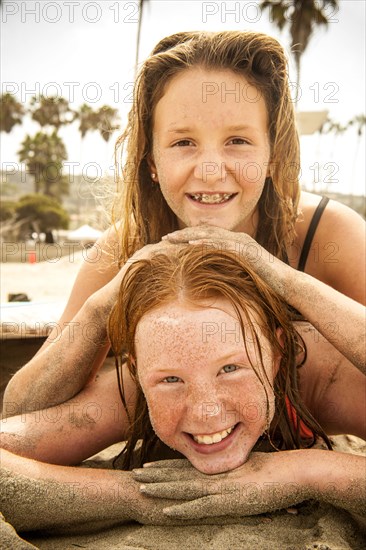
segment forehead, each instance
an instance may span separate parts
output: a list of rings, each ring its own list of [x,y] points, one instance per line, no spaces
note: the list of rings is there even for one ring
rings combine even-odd
[[[266,124],[267,118],[267,112],[265,102],[259,90],[249,83],[245,77],[228,69],[217,70],[198,67],[192,67],[184,70],[171,78],[166,85],[162,96],[156,105],[154,121],[158,124],[161,117],[172,115],[182,115],[193,119],[204,115],[206,109],[216,108],[218,117],[220,112],[228,116],[231,112],[235,116],[241,112],[247,117],[251,116]],[[196,109],[201,109],[201,114],[197,113]]]
[[[234,353],[244,350],[244,340],[239,321],[233,307],[227,300],[220,299],[215,301],[210,307],[196,307],[183,302],[167,304],[156,309],[143,316],[137,326],[135,343],[138,366],[160,364],[166,361],[174,361],[175,364],[180,363],[187,365],[191,362],[195,364],[209,356],[214,358],[221,355],[227,350]],[[253,338],[248,336],[249,331],[245,330],[247,348],[252,346]]]
[[[183,301],[171,302],[154,309],[142,317],[137,326],[137,335],[145,334],[159,333],[160,338],[165,339],[174,335],[180,340],[187,339],[197,339],[204,342],[205,338],[202,339],[202,334],[206,332],[211,332],[213,341],[218,339],[220,334],[212,329],[224,323],[233,327],[238,323],[238,319],[233,308],[229,302],[220,299],[210,304],[200,306],[193,305]]]

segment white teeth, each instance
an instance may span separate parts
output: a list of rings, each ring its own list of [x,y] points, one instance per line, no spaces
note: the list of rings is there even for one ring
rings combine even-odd
[[[210,435],[192,435],[193,438],[197,443],[211,445],[211,444],[220,442],[230,434],[234,428],[235,427],[232,427],[217,433]]]
[[[196,201],[203,203],[212,204],[221,203],[226,201],[230,198],[231,198],[233,194],[227,194],[229,193],[222,194],[218,193],[214,194],[203,194],[199,193],[197,194],[191,194],[190,196]]]

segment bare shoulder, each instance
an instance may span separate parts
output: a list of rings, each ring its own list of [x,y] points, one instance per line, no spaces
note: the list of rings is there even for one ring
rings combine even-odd
[[[365,222],[360,215],[350,208],[334,200],[330,200],[322,214],[315,232],[305,268],[306,272],[328,284],[343,293],[362,303],[366,300],[365,290],[366,240],[366,227]],[[297,249],[301,250],[315,210],[321,199],[319,196],[304,192],[301,197],[299,220],[296,227],[297,233]]]
[[[366,377],[312,326],[308,323],[303,322],[297,324],[297,329],[303,338],[307,349],[307,357],[305,363],[299,370],[299,386],[302,399],[313,415],[329,435],[345,433],[354,435],[366,439],[366,420],[365,416],[366,402]]]
[[[99,289],[107,284],[118,272],[118,260],[119,254],[118,235],[113,227],[108,229],[88,251],[83,257],[83,261],[77,276],[64,313],[63,318],[66,315],[68,319],[72,318],[86,300],[90,296]]]

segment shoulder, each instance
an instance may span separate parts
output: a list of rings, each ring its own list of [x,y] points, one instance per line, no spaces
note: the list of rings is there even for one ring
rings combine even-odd
[[[95,292],[104,286],[118,273],[119,243],[117,231],[113,226],[103,233],[101,237],[83,254],[83,260],[81,266],[77,275],[65,310],[60,321],[68,321],[73,318],[76,313],[90,296]]]
[[[302,322],[297,324],[296,328],[304,340],[307,350],[307,357],[303,366],[298,369],[300,394],[305,404],[316,419],[325,430],[328,435],[343,433],[349,433],[365,439],[366,433],[365,411],[366,399],[366,377],[310,324]]]
[[[300,221],[301,218],[305,220],[311,218],[321,200],[322,196],[327,196],[325,195],[319,195],[312,193],[302,191],[300,196],[299,207]],[[346,218],[350,216],[353,218],[358,218],[362,221],[362,217],[358,214],[351,208],[340,202],[329,198],[329,201],[324,211],[324,215],[328,216],[331,215],[339,215]]]
[[[365,222],[360,215],[345,205],[330,199],[323,212],[315,231],[305,268],[306,272],[358,301],[365,303],[365,245],[366,228]],[[314,213],[321,199],[320,196],[302,192],[299,208],[299,217],[296,227],[296,250],[299,257]]]
[[[79,274],[88,274],[93,273],[94,277],[108,280],[114,276],[118,271],[119,245],[118,234],[116,228],[111,227],[107,229],[88,251],[87,253],[83,254],[83,262]]]
[[[319,222],[317,230],[318,237],[324,235],[330,237],[335,234],[343,234],[344,231],[350,232],[355,227],[364,229],[365,223],[361,216],[351,208],[335,200],[330,199],[324,209]],[[302,192],[299,204],[299,214],[296,229],[299,237],[304,240],[315,212],[322,198],[321,196],[306,192]],[[335,222],[337,222],[337,226],[334,226]]]

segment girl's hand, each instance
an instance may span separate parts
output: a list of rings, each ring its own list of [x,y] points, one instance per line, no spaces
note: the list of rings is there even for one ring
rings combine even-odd
[[[209,518],[200,520],[196,516],[183,518],[179,516],[164,514],[165,509],[184,503],[185,499],[174,496],[164,497],[155,497],[143,493],[140,489],[140,483],[134,479],[135,476],[133,472],[123,472],[129,476],[128,482],[124,484],[122,490],[120,491],[121,505],[123,507],[127,505],[127,509],[130,510],[130,519],[142,524],[149,525],[191,525],[216,523],[216,519]],[[162,461],[157,464],[163,464],[166,461]]]
[[[230,472],[213,475],[201,474],[186,460],[175,460],[161,461],[133,471],[134,479],[141,482],[140,491],[145,495],[158,498],[185,500],[184,504],[170,505],[163,510],[165,515],[172,518],[189,519],[225,516],[243,516],[260,514],[291,506],[311,497],[310,487],[300,479],[299,469],[295,467],[299,451],[286,451],[279,453],[252,453],[244,465]]]
[[[251,237],[244,233],[235,232],[213,226],[197,226],[193,227],[188,227],[165,235],[162,239],[163,242],[170,242],[176,244],[180,243],[189,244],[206,244],[220,249],[221,250],[231,250],[241,252],[244,247],[253,247],[253,251],[265,250]]]
[[[195,227],[188,227],[183,229],[169,234],[163,237],[163,241],[178,244],[184,243],[197,246],[201,245],[204,252],[209,247],[213,248],[219,252],[230,251],[238,255],[240,260],[244,263],[248,263],[251,268],[257,273],[277,292],[285,299],[290,298],[287,294],[291,287],[288,283],[290,277],[294,276],[294,270],[289,266],[276,258],[260,245],[251,237],[247,234],[243,233],[229,231],[224,229],[212,226],[197,226]]]
[[[134,253],[127,261],[111,281],[95,293],[90,299],[98,309],[98,316],[101,312],[101,308],[106,311],[107,315],[108,315],[117,298],[122,281],[127,271],[131,265],[137,261],[151,258],[154,254],[161,253],[169,253],[169,249],[173,249],[175,245],[166,241],[160,241],[159,243],[146,245]]]

